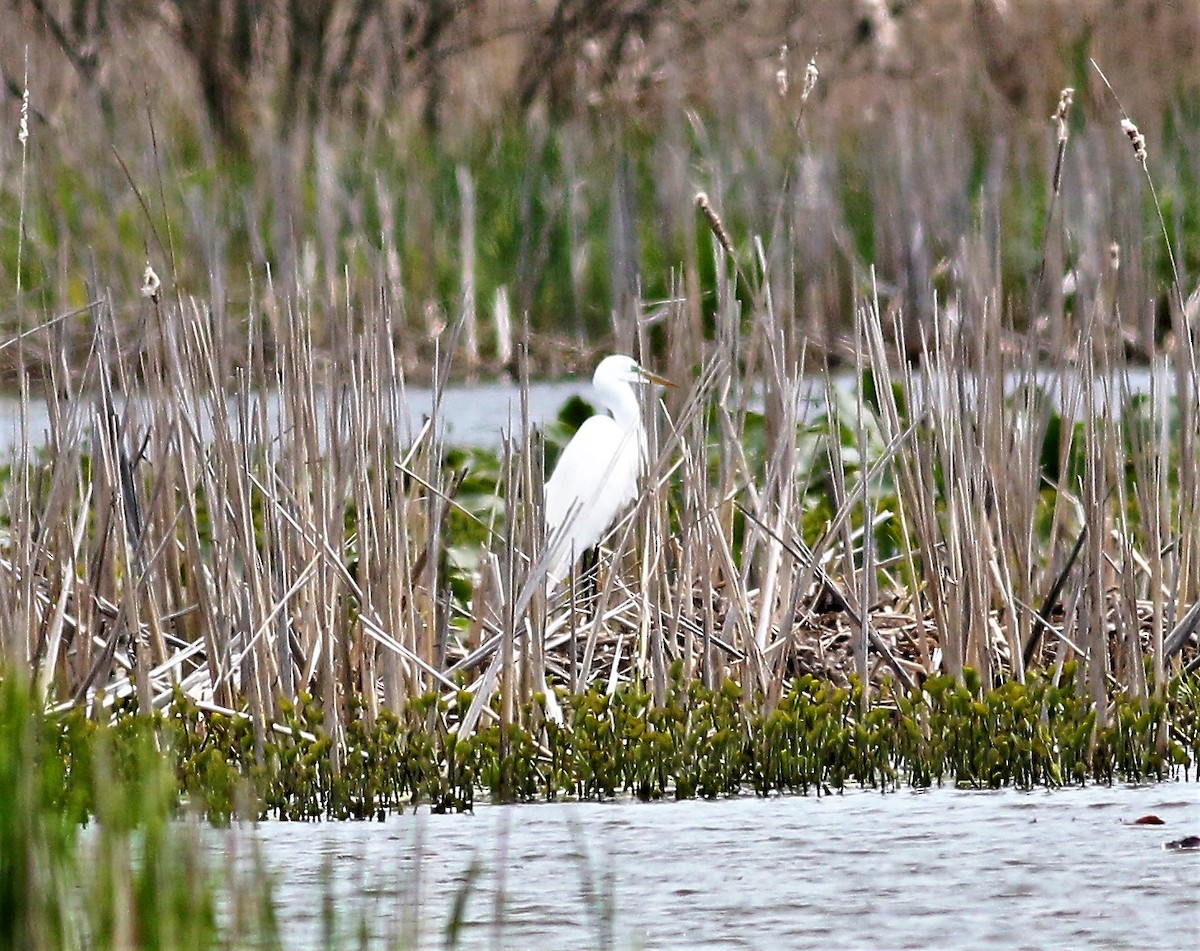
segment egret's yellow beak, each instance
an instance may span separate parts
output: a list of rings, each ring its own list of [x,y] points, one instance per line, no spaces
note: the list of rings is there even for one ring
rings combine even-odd
[[[653,373],[643,368],[639,367],[640,374],[645,381],[667,387],[674,388],[675,384],[671,381],[663,377]]]

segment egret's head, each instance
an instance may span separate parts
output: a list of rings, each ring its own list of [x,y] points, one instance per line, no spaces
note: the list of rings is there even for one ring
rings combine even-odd
[[[598,364],[593,377],[593,385],[598,389],[604,389],[621,384],[637,384],[656,383],[662,385],[673,386],[669,381],[646,370],[630,357],[622,355],[609,355]]]

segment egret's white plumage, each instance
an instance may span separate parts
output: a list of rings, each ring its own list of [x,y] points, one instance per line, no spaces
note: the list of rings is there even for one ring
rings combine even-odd
[[[566,578],[574,561],[587,549],[598,543],[621,511],[636,498],[638,479],[645,467],[646,439],[635,385],[668,382],[646,371],[628,356],[612,355],[601,361],[593,375],[593,386],[600,403],[612,414],[589,417],[566,446],[545,488],[545,519],[552,553],[547,572],[553,586]]]

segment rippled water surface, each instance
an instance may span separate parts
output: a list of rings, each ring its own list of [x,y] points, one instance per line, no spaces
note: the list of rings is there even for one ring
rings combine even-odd
[[[323,896],[330,895],[344,927],[363,922],[378,948],[391,941],[441,948],[455,895],[467,897],[460,946],[519,948],[1194,948],[1200,946],[1200,852],[1164,852],[1163,842],[1200,832],[1200,785],[1166,784],[1158,786],[998,792],[930,791],[689,802],[480,806],[472,816],[405,815],[380,823],[262,824],[255,833],[275,870],[285,947],[317,947],[321,944]],[[1130,823],[1149,812],[1166,821],[1157,827]]]

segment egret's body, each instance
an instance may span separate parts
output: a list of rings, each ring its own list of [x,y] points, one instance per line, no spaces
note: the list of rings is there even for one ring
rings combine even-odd
[[[635,385],[668,382],[645,371],[629,357],[614,355],[603,359],[594,373],[593,386],[600,402],[612,414],[589,417],[566,446],[545,489],[545,518],[549,541],[553,549],[547,572],[552,585],[562,582],[583,552],[597,544],[623,509],[636,499],[638,481],[646,463],[646,437]]]

